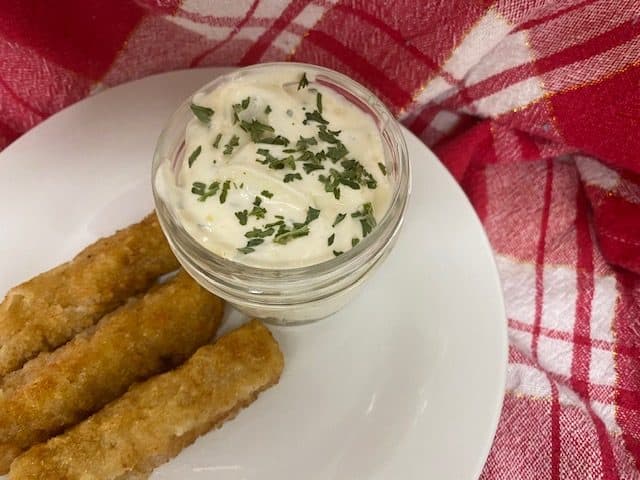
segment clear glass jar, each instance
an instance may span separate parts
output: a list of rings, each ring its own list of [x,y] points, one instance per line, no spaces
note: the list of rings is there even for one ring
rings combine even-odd
[[[160,166],[168,162],[174,172],[178,172],[184,157],[186,125],[192,117],[190,109],[191,97],[173,113],[158,140],[152,166],[152,185],[156,209],[160,223],[172,249],[184,269],[203,287],[224,299],[241,311],[252,317],[276,324],[299,324],[321,319],[339,310],[352,298],[358,289],[387,256],[393,248],[403,221],[410,189],[410,167],[406,144],[398,122],[378,98],[362,85],[340,73],[313,65],[285,63],[267,63],[240,69],[217,78],[194,93],[209,93],[222,84],[263,69],[277,69],[283,65],[298,66],[315,75],[315,81],[335,91],[374,119],[382,139],[388,176],[393,186],[393,195],[387,212],[371,233],[353,248],[333,259],[306,267],[282,269],[257,268],[223,258],[208,250],[194,239],[182,226],[170,203],[166,202],[158,190],[155,179]]]

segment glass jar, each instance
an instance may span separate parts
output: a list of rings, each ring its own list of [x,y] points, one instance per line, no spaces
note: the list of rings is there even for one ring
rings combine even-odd
[[[183,267],[203,287],[222,298],[249,316],[278,324],[297,324],[318,320],[336,312],[345,305],[387,256],[394,246],[403,221],[410,189],[410,167],[406,144],[399,124],[379,99],[366,88],[343,74],[321,67],[304,64],[265,63],[240,69],[217,78],[194,93],[209,93],[222,84],[263,69],[278,69],[284,65],[297,66],[314,75],[317,83],[332,89],[374,119],[382,139],[387,173],[394,190],[388,210],[375,229],[353,248],[341,255],[321,263],[303,267],[281,269],[259,268],[228,260],[208,250],[194,239],[181,224],[172,206],[161,194],[157,187],[156,176],[160,166],[167,163],[176,174],[185,158],[185,129],[192,116],[190,109],[191,97],[173,113],[158,140],[152,166],[152,186],[157,214],[163,230],[174,253]]]

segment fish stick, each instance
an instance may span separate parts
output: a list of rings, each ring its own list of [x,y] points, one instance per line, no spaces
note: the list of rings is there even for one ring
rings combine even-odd
[[[13,462],[9,476],[10,480],[63,479],[68,480],[93,479],[108,480],[143,479],[148,477],[153,469],[176,455],[201,435],[234,417],[240,409],[249,405],[260,392],[278,382],[284,363],[279,347],[267,329],[257,321],[252,322],[224,336],[214,344],[201,347],[183,366],[134,386],[124,395],[88,419],[61,435],[33,447]]]
[[[95,326],[77,335],[73,340],[51,353],[45,353],[25,364],[23,368],[8,375],[0,385],[0,472],[5,473],[15,456],[34,444],[42,441],[85,418],[125,392],[132,384],[179,365],[187,359],[200,347],[210,342],[221,320],[223,308],[222,301],[202,288],[182,270],[175,278],[153,289],[143,297],[133,300],[106,316]]]
[[[0,306],[0,377],[19,368],[27,361],[41,352],[51,351],[70,340],[76,334],[92,325],[105,314],[121,305],[130,297],[148,289],[160,275],[176,270],[179,266],[164,237],[154,212],[139,223],[119,231],[113,235],[99,240],[82,251],[71,261],[39,275],[9,291]]]

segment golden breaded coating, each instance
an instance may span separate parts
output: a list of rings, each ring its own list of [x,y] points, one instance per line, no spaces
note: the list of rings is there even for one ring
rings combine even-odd
[[[76,336],[73,340],[51,353],[45,353],[25,364],[23,368],[8,375],[0,385],[0,472],[5,474],[13,458],[33,444],[43,441],[85,418],[125,392],[130,385],[181,364],[199,348],[211,340],[221,320],[223,309],[222,301],[202,288],[182,270],[176,277],[154,288],[142,298],[133,300],[101,319],[97,325]]]
[[[238,411],[252,402],[260,392],[278,381],[284,364],[282,355],[276,342],[266,328],[255,320],[248,324],[224,336],[214,344],[202,347],[183,366],[134,386],[123,396],[75,427],[43,444],[36,445],[13,462],[9,478],[13,480],[40,480],[44,479],[87,480],[92,479],[109,480],[146,479],[153,469],[176,455],[198,437],[236,415]]]
[[[139,223],[119,231],[112,236],[99,240],[81,252],[71,261],[39,275],[9,291],[0,306],[0,377],[18,368],[41,352],[51,351],[70,340],[76,334],[95,323],[100,317],[116,308],[132,296],[147,290],[159,276],[177,269],[179,265],[166,242],[154,212]]]

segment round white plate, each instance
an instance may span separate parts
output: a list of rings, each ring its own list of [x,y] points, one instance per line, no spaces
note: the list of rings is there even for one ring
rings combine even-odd
[[[153,473],[152,479],[284,480],[431,479],[472,479],[478,477],[492,442],[502,403],[507,353],[506,324],[499,282],[488,241],[465,195],[432,153],[410,133],[405,131],[413,168],[413,190],[404,228],[394,251],[350,306],[332,317],[308,326],[272,328],[285,354],[286,364],[281,382],[221,429],[210,433]],[[0,154],[0,297],[11,286],[64,261],[91,242],[137,220],[151,210],[150,165],[155,142],[163,124],[175,107],[191,92],[226,69],[205,69],[169,73],[146,78],[105,91],[65,109],[23,136]],[[237,312],[231,312],[225,329],[244,320]]]

